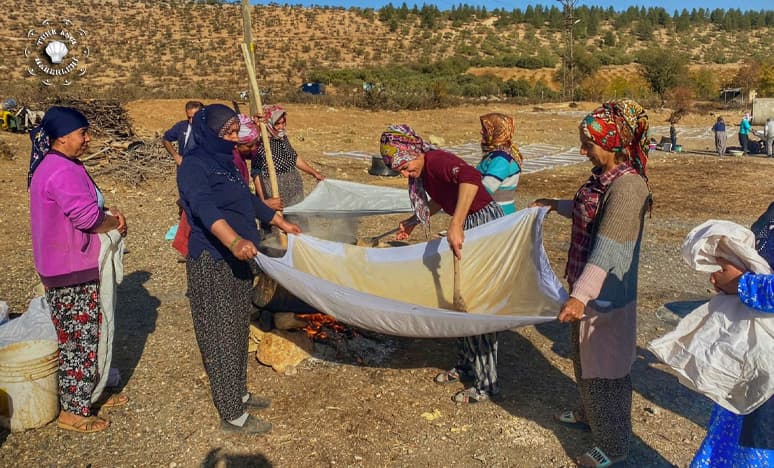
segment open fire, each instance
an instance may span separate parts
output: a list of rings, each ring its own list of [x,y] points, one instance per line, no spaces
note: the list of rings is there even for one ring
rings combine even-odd
[[[315,341],[325,341],[331,338],[331,334],[335,338],[350,338],[355,336],[355,332],[348,327],[338,322],[332,317],[326,314],[320,313],[314,313],[310,314],[297,314],[295,317],[308,323],[303,329],[309,338]]]

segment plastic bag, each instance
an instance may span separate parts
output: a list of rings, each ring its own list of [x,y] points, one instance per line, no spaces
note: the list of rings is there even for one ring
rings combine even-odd
[[[8,321],[0,325],[0,348],[22,341],[39,340],[57,341],[57,334],[51,318],[49,307],[44,297],[40,296],[32,299],[26,312],[17,318]]]
[[[1,325],[9,320],[9,315],[8,306],[6,302],[4,301],[0,301],[0,325]]]

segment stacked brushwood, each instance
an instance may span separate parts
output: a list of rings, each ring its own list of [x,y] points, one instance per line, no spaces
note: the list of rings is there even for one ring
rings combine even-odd
[[[77,109],[85,115],[89,121],[90,131],[95,137],[105,137],[120,140],[132,139],[135,135],[127,112],[118,100],[105,100],[91,99],[87,100],[71,99],[65,99],[59,98],[48,104],[53,105],[72,107]]]
[[[93,176],[109,175],[131,186],[138,186],[151,179],[158,178],[166,178],[173,174],[175,163],[163,146],[161,137],[149,140],[139,140],[128,144],[109,141],[98,151],[90,155],[80,158],[85,164],[91,166],[89,171]]]
[[[95,100],[59,99],[47,103],[48,106],[55,105],[72,107],[81,111],[89,119],[90,132],[95,138],[92,142],[91,149],[96,151],[80,158],[89,168],[90,173],[95,176],[109,175],[131,186],[138,186],[153,178],[169,177],[173,172],[174,162],[164,148],[160,137],[149,139],[139,139],[134,131],[128,113],[118,100]]]

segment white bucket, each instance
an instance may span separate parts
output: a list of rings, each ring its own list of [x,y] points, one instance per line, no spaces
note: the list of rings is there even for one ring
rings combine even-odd
[[[55,341],[34,340],[14,343],[0,349],[0,426],[7,428],[14,432],[41,427],[57,417],[59,405],[57,378],[58,362],[58,347]]]

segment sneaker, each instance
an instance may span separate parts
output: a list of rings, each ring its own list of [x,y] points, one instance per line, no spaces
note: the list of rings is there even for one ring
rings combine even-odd
[[[249,408],[262,409],[269,408],[271,405],[271,399],[250,393],[248,400],[243,404]]]
[[[258,419],[249,414],[245,422],[242,426],[237,426],[226,421],[221,421],[221,430],[227,433],[231,433],[252,434],[257,435],[269,433],[272,429],[272,425],[270,422]]]

